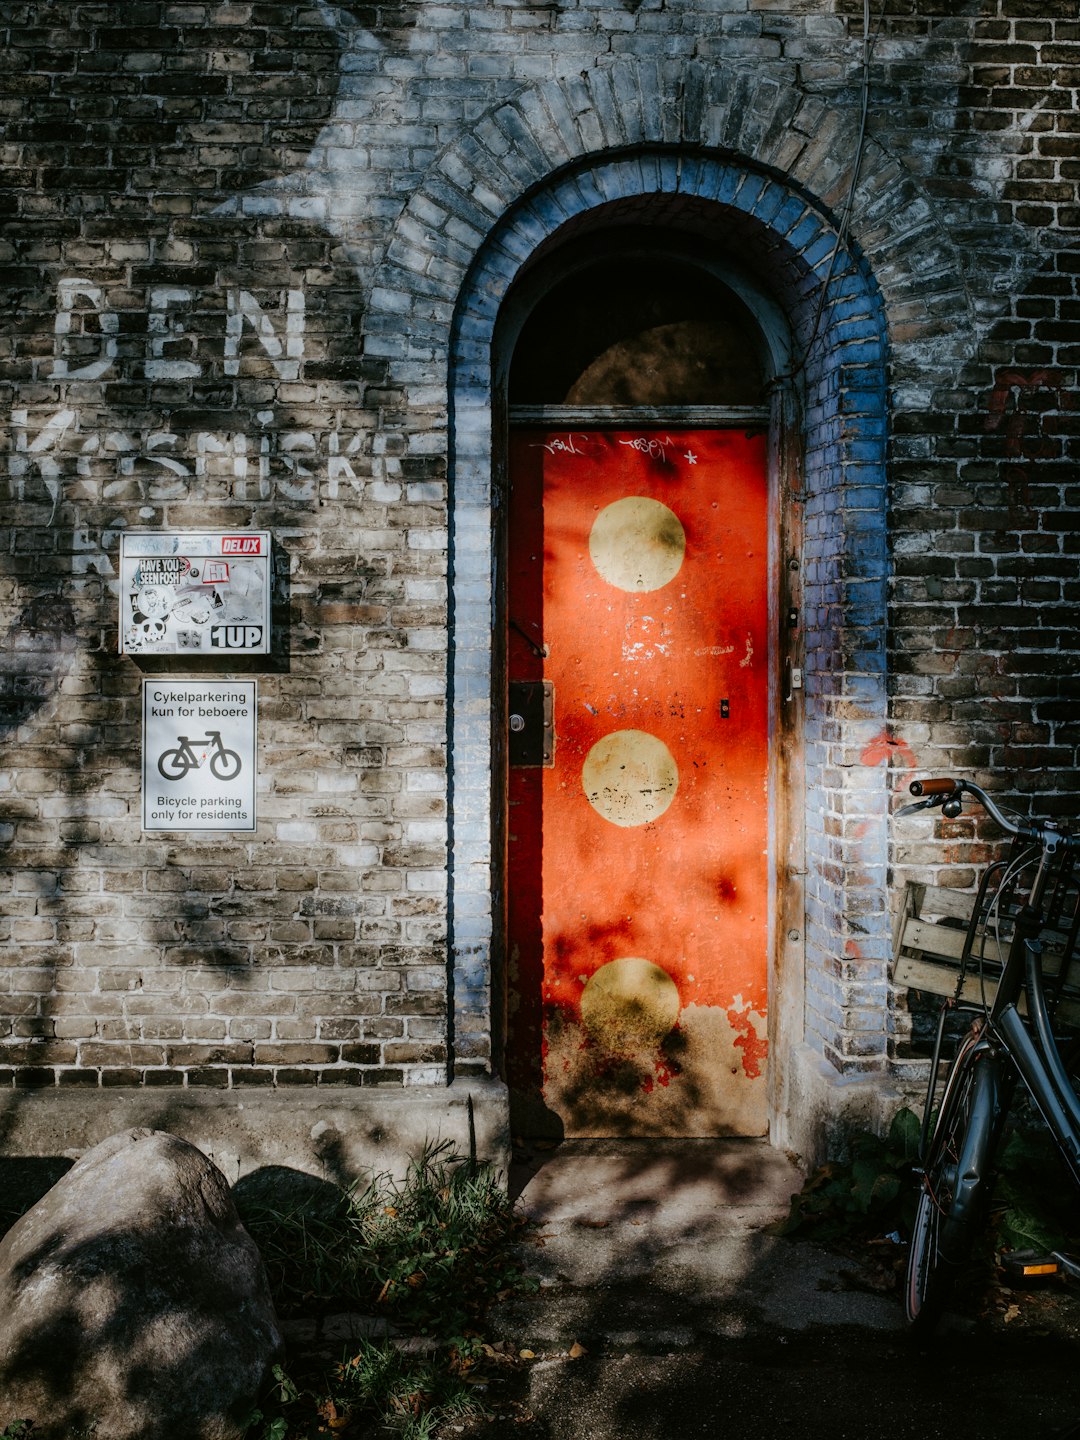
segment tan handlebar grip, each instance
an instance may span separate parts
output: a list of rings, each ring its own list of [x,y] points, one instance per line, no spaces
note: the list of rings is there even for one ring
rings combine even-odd
[[[938,778],[940,779],[913,780],[910,785],[910,793],[917,796],[933,796],[954,793],[958,787],[958,782],[950,778]]]

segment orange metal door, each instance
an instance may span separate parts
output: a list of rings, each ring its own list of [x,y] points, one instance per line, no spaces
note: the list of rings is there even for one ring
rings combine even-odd
[[[764,1134],[768,917],[768,691],[767,500],[764,436],[736,431],[678,431],[516,432],[512,443],[509,533],[509,651],[511,750],[508,834],[508,1074],[522,1128],[572,1135]],[[545,681],[553,713],[553,737],[542,734]]]

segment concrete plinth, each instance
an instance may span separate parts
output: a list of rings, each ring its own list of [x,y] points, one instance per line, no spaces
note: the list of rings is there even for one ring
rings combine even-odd
[[[807,1045],[795,1049],[785,1071],[786,1087],[771,1133],[773,1144],[798,1156],[807,1170],[843,1152],[851,1135],[859,1130],[885,1134],[894,1115],[903,1105],[920,1104],[921,1092],[907,1091],[893,1079],[879,1074],[848,1077],[839,1073]]]
[[[0,1155],[13,1158],[75,1158],[111,1134],[136,1126],[167,1130],[193,1143],[215,1162],[230,1182],[266,1166],[289,1167],[344,1185],[371,1171],[401,1176],[429,1142],[449,1141],[458,1154],[492,1162],[505,1174],[509,1164],[509,1120],[506,1088],[498,1081],[469,1079],[448,1086],[345,1092],[317,1088],[267,1091],[159,1091],[143,1089],[9,1091],[0,1098]]]

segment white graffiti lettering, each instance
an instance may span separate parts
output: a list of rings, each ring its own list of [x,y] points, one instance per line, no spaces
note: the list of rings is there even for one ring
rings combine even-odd
[[[555,438],[548,442],[531,445],[530,448],[542,448],[548,453],[565,453],[577,456],[584,455],[584,451],[578,449],[575,443],[575,438],[582,438],[569,433],[566,440]]]
[[[199,377],[203,368],[194,358],[177,358],[177,353],[185,349],[191,357],[196,353],[197,339],[186,335],[185,326],[172,309],[189,305],[193,298],[193,291],[184,287],[156,287],[151,291],[148,330],[150,337],[150,358],[145,361],[145,376],[152,380],[176,380]]]
[[[274,429],[274,409],[256,411],[257,433],[200,430],[180,433],[166,427],[131,433],[100,427],[82,431],[82,415],[100,416],[100,408],[87,400],[85,410],[63,404],[50,414],[33,415],[24,407],[10,414],[7,471],[16,500],[51,504],[50,524],[64,496],[65,481],[77,476],[83,482],[98,480],[102,501],[127,500],[134,480],[144,501],[196,499],[203,501],[225,494],[240,500],[268,500],[275,492],[304,505],[339,497],[343,482],[359,496],[363,491],[358,458],[371,442],[369,434]],[[225,376],[238,377],[252,352],[264,356],[281,382],[298,380],[305,355],[305,295],[297,288],[277,292],[273,302],[261,302],[251,290],[235,286],[225,289],[226,318],[220,365]],[[119,316],[111,307],[107,287],[78,275],[58,281],[54,327],[54,353],[50,380],[86,383],[105,379],[118,363]],[[147,296],[146,352],[142,371],[149,381],[184,381],[202,377],[209,366],[199,347],[205,343],[189,317],[200,305],[201,291],[180,284],[151,286]],[[572,435],[558,446],[577,454]]]
[[[16,496],[20,500],[26,500],[26,482],[34,466],[52,501],[54,510],[59,498],[61,469],[59,462],[52,453],[66,433],[77,420],[77,411],[67,409],[56,412],[42,427],[31,441],[28,434],[28,413],[24,408],[11,412],[11,423],[13,452],[9,458],[9,474],[15,483]]]
[[[88,280],[78,277],[69,277],[59,280],[54,328],[55,358],[50,378],[57,379],[93,381],[108,373],[116,357],[119,316],[108,308],[101,287]],[[74,328],[76,302],[80,296],[90,302],[91,313],[95,315],[100,337],[100,352],[97,358],[72,369],[64,349]],[[86,338],[85,318],[81,317],[79,334]]]
[[[262,310],[254,296],[248,290],[228,289],[227,294],[227,314],[224,350],[224,371],[227,376],[239,375],[239,348],[245,322],[252,327],[281,380],[297,380],[300,364],[304,356],[305,300],[303,291],[290,289],[287,294],[284,346],[267,314]]]
[[[111,309],[105,289],[84,277],[64,277],[58,282],[54,334],[54,359],[49,378],[67,381],[96,381],[106,377],[116,364],[119,315]],[[305,295],[301,289],[288,289],[285,293],[284,326],[282,335],[268,312],[250,290],[230,286],[225,291],[226,319],[222,356],[224,375],[231,377],[241,374],[241,349],[245,326],[253,333],[280,381],[296,381],[305,355]],[[183,317],[199,303],[200,292],[186,286],[160,285],[149,289],[147,312],[148,349],[144,365],[145,377],[153,381],[175,381],[203,377],[205,366],[198,356],[199,336],[189,330]],[[98,352],[92,359],[83,360],[83,352],[93,344]]]
[[[206,497],[223,486],[235,500],[269,499],[275,491],[299,503],[317,502],[323,482],[327,499],[339,499],[343,483],[359,496],[364,486],[353,465],[365,447],[366,434],[270,429],[273,411],[259,411],[256,418],[263,428],[255,437],[243,431],[224,432],[196,431],[183,435],[163,429],[129,433],[117,430],[81,432],[79,410],[66,407],[33,422],[25,408],[11,411],[7,471],[15,498],[32,504],[35,498],[51,504],[53,512],[64,497],[65,481],[99,479],[102,500],[120,499],[135,480],[147,501]]]
[[[633,449],[654,459],[667,460],[667,446],[675,444],[669,434],[664,440],[654,437],[636,437],[630,440],[620,440],[619,444]]]

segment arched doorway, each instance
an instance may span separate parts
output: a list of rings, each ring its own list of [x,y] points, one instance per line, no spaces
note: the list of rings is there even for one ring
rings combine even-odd
[[[506,650],[506,1074],[515,1130],[558,1135],[760,1135],[768,1130],[768,991],[776,940],[778,831],[791,829],[778,756],[786,725],[778,682],[793,664],[790,586],[781,604],[778,556],[794,543],[770,396],[788,361],[785,326],[761,288],[691,239],[624,224],[565,242],[527,267],[505,304],[500,341],[508,416],[506,524],[503,553]]]
[[[823,205],[779,176],[760,173],[746,157],[686,156],[646,148],[630,159],[586,154],[568,167],[555,156],[539,188],[518,199],[508,181],[499,220],[480,229],[464,272],[453,276],[454,313],[449,352],[449,567],[451,619],[449,741],[448,988],[454,1075],[493,1075],[492,1097],[504,1096],[507,955],[505,949],[506,680],[503,533],[505,528],[508,374],[516,334],[509,296],[567,243],[627,224],[654,230],[670,249],[694,248],[718,279],[728,279],[761,328],[769,361],[769,457],[776,474],[775,501],[787,531],[771,587],[775,612],[776,782],[775,859],[768,1079],[770,1139],[812,1154],[837,1118],[873,1104],[890,1022],[887,970],[890,942],[885,878],[888,786],[878,758],[888,751],[885,632],[887,574],[886,459],[888,419],[886,311],[874,268],[837,230]],[[912,252],[893,240],[893,226],[882,243],[898,263],[884,274],[894,293]],[[430,193],[463,211],[468,199],[439,180]],[[918,335],[931,325],[917,287],[910,292]],[[428,381],[427,362],[401,361],[400,374]],[[425,243],[435,265],[441,231],[432,230]],[[422,223],[419,200],[409,205],[410,222]],[[400,316],[386,314],[385,327],[400,329]]]

